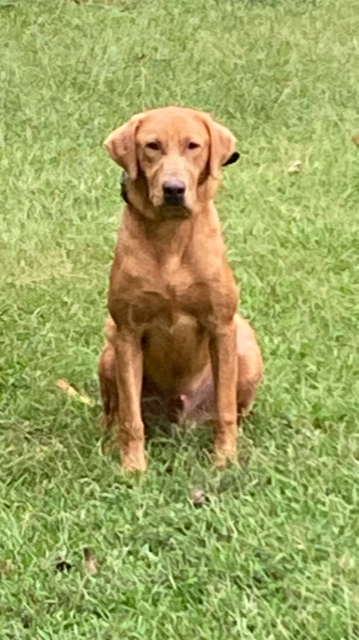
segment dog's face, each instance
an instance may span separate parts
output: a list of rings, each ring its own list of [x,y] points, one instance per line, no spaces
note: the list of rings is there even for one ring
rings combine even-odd
[[[200,190],[207,180],[218,180],[222,166],[238,159],[239,154],[235,152],[235,138],[228,129],[214,122],[208,114],[189,109],[174,107],[167,107],[146,112],[136,115],[127,123],[112,133],[106,141],[105,145],[111,156],[128,174],[133,187],[146,190],[146,198],[150,204],[150,217],[156,217],[160,219],[181,218],[188,217],[193,212],[200,197]]]

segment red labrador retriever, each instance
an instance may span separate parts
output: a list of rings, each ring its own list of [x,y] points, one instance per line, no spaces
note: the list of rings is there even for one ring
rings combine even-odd
[[[206,415],[214,428],[216,466],[222,468],[227,461],[236,459],[238,425],[243,414],[251,407],[262,372],[261,353],[250,325],[237,314],[238,290],[226,258],[219,218],[213,198],[219,184],[221,167],[238,159],[234,137],[228,129],[216,122],[206,113],[178,107],[166,107],[138,114],[108,137],[105,145],[111,156],[126,172],[124,186],[126,203],[110,278],[109,307],[111,318],[107,324],[107,342],[101,356],[99,372],[105,422],[109,427],[115,420],[119,427],[119,443],[123,468],[129,471],[146,470],[143,417],[147,401],[158,399],[158,406],[172,418],[180,415],[190,418]]]

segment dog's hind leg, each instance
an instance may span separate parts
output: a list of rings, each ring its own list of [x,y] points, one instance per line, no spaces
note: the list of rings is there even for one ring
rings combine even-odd
[[[240,425],[242,418],[249,413],[254,402],[258,385],[262,376],[263,366],[261,354],[254,332],[248,322],[239,316],[235,316],[237,328],[237,352],[238,362],[237,385],[237,400],[238,424]],[[193,386],[186,394],[181,397],[183,404],[185,418],[199,422],[211,420],[215,417],[215,402],[213,378],[210,367],[197,385]]]
[[[102,424],[105,429],[110,429],[117,420],[118,410],[118,396],[115,372],[115,352],[113,346],[109,343],[107,343],[104,348],[101,355],[99,365],[99,374],[100,388],[103,406],[103,413]]]
[[[238,366],[237,389],[237,403],[239,420],[244,416],[249,413],[254,402],[258,385],[261,379],[263,370],[263,365],[260,348],[257,343],[254,332],[248,322],[239,316],[236,316],[237,330],[237,344]]]
[[[102,424],[105,429],[109,429],[116,423],[118,414],[118,394],[116,380],[116,361],[115,350],[113,342],[116,331],[115,323],[109,317],[105,323],[104,331],[107,339],[100,358],[98,371],[100,384],[100,388],[103,406],[103,413]]]

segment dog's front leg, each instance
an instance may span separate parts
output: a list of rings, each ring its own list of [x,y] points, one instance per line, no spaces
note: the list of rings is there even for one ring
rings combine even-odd
[[[123,469],[127,471],[146,471],[146,461],[144,443],[144,426],[141,415],[141,400],[143,369],[143,357],[140,334],[120,327],[116,334],[115,348],[116,354],[116,377],[119,401],[119,443]]]
[[[215,395],[214,432],[215,440],[215,463],[218,468],[223,468],[227,460],[235,461],[237,451],[237,389],[238,361],[236,347],[236,323],[234,317],[228,325],[218,327],[210,340],[210,350],[213,374]]]

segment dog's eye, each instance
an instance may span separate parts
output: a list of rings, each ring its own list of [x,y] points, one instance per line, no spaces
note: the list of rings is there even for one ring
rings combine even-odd
[[[193,150],[199,148],[200,146],[199,144],[193,141],[190,141],[187,146],[188,149]]]
[[[159,150],[160,148],[160,146],[158,142],[154,141],[150,142],[149,141],[146,145],[145,144],[146,148],[153,150]]]

